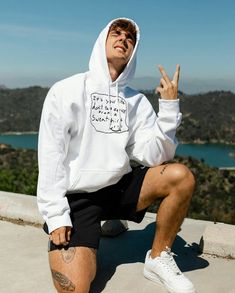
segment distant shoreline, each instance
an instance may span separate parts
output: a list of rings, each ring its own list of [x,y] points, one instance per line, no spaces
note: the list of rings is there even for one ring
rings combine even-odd
[[[199,139],[195,140],[191,142],[179,141],[179,144],[185,144],[183,145],[190,144],[195,144],[199,145],[210,144],[216,144],[231,145],[235,145],[235,142],[231,142],[221,141],[213,140],[209,142],[207,141],[197,140]]]
[[[11,131],[8,132],[0,133],[0,135],[4,136],[5,135],[34,135],[39,133],[36,131],[21,132],[9,132]]]
[[[199,145],[208,144],[220,144],[231,145],[235,145],[235,142],[231,142],[221,141],[213,140],[213,138],[210,142],[201,140],[200,139],[196,139],[196,140],[188,142],[186,141],[179,141],[179,144],[195,144]],[[32,131],[20,132],[8,131],[10,132],[6,132],[0,133],[0,135],[4,136],[5,135],[34,135],[38,134],[38,131]]]

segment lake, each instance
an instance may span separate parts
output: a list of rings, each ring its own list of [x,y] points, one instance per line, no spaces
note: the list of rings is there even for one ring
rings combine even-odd
[[[235,152],[235,145],[213,144],[179,144],[176,153],[178,155],[186,156],[190,156],[194,157],[198,159],[203,159],[208,165],[216,167],[235,167],[235,157],[228,156],[230,152]],[[0,135],[0,143],[4,143],[12,145],[12,147],[17,148],[26,148],[33,149],[37,150],[38,136],[37,134],[21,134],[17,135]]]

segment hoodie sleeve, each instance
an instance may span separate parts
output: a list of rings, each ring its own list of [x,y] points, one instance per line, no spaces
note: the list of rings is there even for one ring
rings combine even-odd
[[[135,113],[135,121],[132,133],[127,148],[127,152],[131,160],[133,160],[143,165],[151,167],[159,165],[165,161],[173,159],[178,142],[175,136],[176,130],[180,123],[182,115],[179,111],[179,100],[171,100],[159,99],[159,111],[157,116],[150,103],[145,96],[143,96]]]
[[[38,157],[39,173],[37,191],[37,199],[39,210],[47,224],[50,233],[54,230],[62,226],[72,226],[70,215],[70,210],[67,199],[65,196],[67,189],[67,178],[64,163],[67,147],[70,137],[70,132],[69,128],[62,116],[62,106],[59,97],[56,95],[54,87],[52,87],[46,97],[43,107],[41,118],[39,131],[38,152]]]

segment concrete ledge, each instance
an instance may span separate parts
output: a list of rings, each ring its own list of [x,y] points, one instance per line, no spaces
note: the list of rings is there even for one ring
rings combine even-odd
[[[38,225],[42,225],[44,221],[39,213],[35,196],[26,195],[0,191],[0,217],[23,222],[26,224]],[[211,222],[205,222],[207,226],[206,227],[203,233],[198,237],[198,242],[201,236],[200,247],[203,253],[210,254],[222,257],[231,258],[235,258],[235,225],[231,225],[220,223],[214,224]],[[149,217],[152,214],[147,213],[145,217]],[[195,227],[197,221],[192,220]],[[188,218],[186,222],[191,221]],[[155,217],[155,214],[150,217]]]
[[[201,239],[200,244],[200,248],[203,253],[205,253],[228,258],[235,258],[235,226],[227,224],[219,223],[214,224],[210,223],[206,227]]]
[[[26,195],[0,191],[0,216],[4,218],[23,221],[32,224],[43,224],[43,220],[38,210],[37,204],[35,196]]]

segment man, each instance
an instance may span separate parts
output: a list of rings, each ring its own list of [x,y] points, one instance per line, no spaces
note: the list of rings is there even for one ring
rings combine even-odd
[[[122,219],[140,222],[143,218],[147,208],[158,198],[163,198],[157,216],[157,233],[154,238],[151,250],[147,252],[144,268],[144,276],[156,282],[162,282],[170,292],[195,292],[193,285],[180,271],[174,261],[170,249],[187,211],[195,184],[193,175],[185,165],[164,163],[173,158],[177,144],[175,133],[181,119],[177,97],[179,74],[179,65],[171,82],[163,67],[159,67],[162,77],[157,91],[161,94],[158,117],[145,96],[127,86],[129,80],[134,76],[136,61],[136,54],[139,41],[139,28],[132,20],[122,18],[110,22],[100,34],[95,44],[91,55],[88,72],[75,75],[57,83],[51,88],[44,102],[39,133],[39,162],[38,201],[39,209],[45,220],[44,230],[50,235],[49,250],[49,260],[54,284],[58,292],[65,292],[69,291],[82,293],[89,292],[90,285],[96,274],[96,254],[99,244],[101,220],[114,219]],[[139,166],[131,168],[130,161],[138,162]]]

